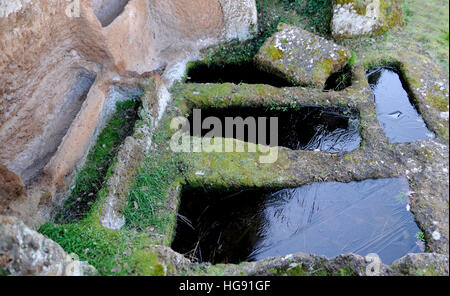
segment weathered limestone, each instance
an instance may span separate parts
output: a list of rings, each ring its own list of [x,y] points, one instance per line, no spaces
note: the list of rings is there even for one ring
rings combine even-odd
[[[240,40],[245,40],[251,37],[252,33],[257,31],[257,12],[256,8],[255,1],[251,0],[243,0],[239,1],[227,0],[220,0],[219,2],[222,7],[223,11],[228,12],[224,16],[223,39],[230,40],[236,38]]]
[[[337,256],[333,258],[329,258],[319,255],[299,253],[282,256],[272,257],[256,262],[243,262],[238,265],[232,264],[220,264],[212,266],[208,263],[197,264],[185,261],[174,264],[176,270],[188,270],[188,275],[206,275],[239,276],[245,275],[252,276],[282,276],[286,275],[295,276],[406,276],[420,276],[424,275],[433,276],[448,276],[449,272],[448,267],[448,255],[443,255],[434,253],[420,254],[409,254],[397,260],[391,265],[386,265],[381,262],[377,262],[372,258],[350,253]]]
[[[395,271],[401,274],[406,275],[426,275],[430,276],[445,275],[449,274],[449,260],[448,256],[440,254],[432,253],[424,253],[422,254],[409,254],[395,261],[391,266]]]
[[[363,1],[353,0],[334,0],[333,6],[332,33],[334,38],[348,38],[363,35],[380,34],[390,29],[394,26],[403,24],[403,18],[400,0],[367,0]]]
[[[16,12],[22,9],[23,6],[28,4],[32,0],[9,0],[7,1],[1,1],[0,4],[0,17],[7,17],[11,14]]]
[[[62,249],[58,244],[29,228],[21,221],[14,217],[0,216],[0,268],[6,271],[12,275],[64,276],[72,276],[95,275],[97,270],[86,262],[82,262],[75,260]]]
[[[339,70],[345,66],[351,57],[350,51],[330,41],[294,26],[284,24],[280,24],[277,32],[266,41],[259,51],[255,58],[255,61],[259,67],[269,72],[272,72],[289,80],[294,84],[299,85],[311,85],[319,87],[324,87],[326,81],[330,74]]]
[[[380,264],[376,268],[369,271],[370,266],[374,267],[373,261],[365,257],[354,254],[350,254],[340,255],[334,258],[329,259],[323,256],[299,253],[297,254],[269,258],[258,262],[245,264],[241,269],[246,273],[250,275],[268,276],[273,275],[275,269],[280,274],[292,272],[295,275],[341,275],[344,270],[348,275],[365,276],[406,276],[427,274],[428,275],[448,275],[448,256],[433,253],[427,254],[409,254],[397,260],[391,265]],[[429,258],[434,258],[431,262]]]

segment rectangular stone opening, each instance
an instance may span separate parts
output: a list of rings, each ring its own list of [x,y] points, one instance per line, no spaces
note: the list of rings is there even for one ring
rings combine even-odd
[[[232,64],[215,64],[211,65],[203,64],[197,64],[189,68],[186,80],[187,83],[231,83],[238,84],[242,83],[251,84],[265,84],[277,87],[289,87],[296,86],[287,80],[273,74],[263,71],[256,67],[253,63],[247,62],[248,63]]]
[[[174,250],[196,261],[217,263],[237,263],[261,260],[273,256],[279,256],[301,252],[322,255],[330,258],[341,254],[354,253],[364,256],[376,252],[385,264],[389,264],[408,253],[419,253],[424,251],[425,244],[419,239],[421,232],[414,220],[413,214],[409,211],[408,182],[405,178],[390,178],[388,179],[373,179],[360,182],[340,183],[335,182],[319,183],[300,187],[277,190],[263,189],[245,189],[230,191],[195,189],[187,189],[182,192],[175,238],[172,244]]]
[[[268,146],[280,146],[295,150],[318,150],[329,153],[350,152],[360,147],[361,139],[359,128],[359,112],[352,108],[335,106],[331,107],[309,106],[285,107],[274,106],[269,108],[259,107],[239,107],[202,109],[200,123],[211,116],[220,120],[222,136],[256,144],[268,144]],[[247,123],[255,122],[256,131],[250,132],[250,124],[242,126],[244,133],[238,133],[238,127],[234,125],[232,137],[227,134],[227,119],[233,119],[235,123],[240,116]],[[198,125],[194,125],[197,112],[189,116],[191,135],[205,137],[216,126],[199,130]],[[273,117],[278,118],[278,129],[270,122]],[[277,144],[271,143],[271,132],[276,134]],[[260,132],[265,130],[265,139],[261,139]],[[264,119],[265,125],[260,123],[260,119]]]
[[[391,143],[403,143],[431,139],[436,136],[428,129],[424,120],[415,107],[413,98],[406,82],[398,68],[391,66],[383,66],[370,68],[367,73],[367,78],[374,95],[376,106],[378,119],[383,130]]]
[[[55,216],[55,221],[62,224],[76,222],[82,220],[90,210],[97,199],[99,191],[101,190],[107,180],[108,170],[113,164],[122,144],[128,136],[132,135],[137,121],[139,118],[139,110],[142,104],[140,98],[142,94],[143,90],[135,87],[131,88],[118,86],[111,86],[108,97],[109,105],[105,109],[105,123],[102,128],[97,137],[95,144],[91,147],[87,156],[86,161],[80,171],[77,171],[73,184],[69,191],[61,209]]]
[[[327,91],[341,91],[352,85],[353,75],[352,71],[351,66],[347,64],[345,67],[338,71],[331,74],[327,81],[326,81],[324,90]]]

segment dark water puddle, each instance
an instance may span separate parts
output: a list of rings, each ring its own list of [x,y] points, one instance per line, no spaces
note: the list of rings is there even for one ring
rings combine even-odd
[[[235,263],[260,260],[272,256],[280,256],[299,252],[319,254],[331,257],[351,252],[365,256],[370,253],[377,253],[385,264],[389,264],[408,253],[423,252],[424,244],[415,237],[420,231],[408,209],[409,199],[407,193],[409,189],[407,180],[402,178],[390,178],[347,183],[318,183],[293,189],[285,189],[277,191],[259,190],[245,190],[230,192],[195,190],[186,190],[182,194],[175,239],[171,245],[174,250],[203,262],[220,263]]]
[[[289,87],[294,86],[292,83],[273,74],[260,70],[252,63],[242,63],[240,64],[209,65],[203,64],[195,65],[189,69],[186,82],[191,83],[233,83],[238,84],[242,83],[251,84],[265,84],[277,87]]]
[[[205,109],[201,110],[201,118],[216,117],[220,120],[222,127],[222,133],[226,138],[233,138],[253,143],[268,144],[271,146],[281,146],[296,150],[318,150],[331,153],[344,152],[349,152],[359,148],[361,141],[361,137],[359,131],[359,114],[356,110],[345,107],[330,107],[301,106],[293,108],[289,108],[277,107],[272,110],[264,108],[228,108],[224,109],[216,108]],[[236,119],[238,116],[245,120],[249,117],[254,118],[256,129],[263,129],[259,124],[258,118],[266,118],[266,140],[261,140],[259,136],[249,138],[249,130],[247,124],[243,136],[238,134],[235,126],[234,132],[232,137],[227,136],[225,132],[226,117]],[[278,137],[278,144],[270,142],[270,117],[278,117],[278,129],[273,130]],[[200,135],[194,133],[194,116],[189,116],[191,131],[191,135],[201,136]],[[206,129],[202,130],[201,137],[206,135],[212,128]]]
[[[331,74],[329,78],[327,79],[324,90],[329,91],[329,90],[340,91],[352,85],[353,74],[352,73],[351,67],[348,65],[342,69],[336,72]]]
[[[393,67],[376,67],[369,70],[367,78],[375,97],[377,113],[378,119],[382,128],[386,134],[390,142],[395,143],[403,143],[434,138],[434,134],[429,131],[422,117],[412,104],[408,93],[405,89],[405,84],[397,69]]]

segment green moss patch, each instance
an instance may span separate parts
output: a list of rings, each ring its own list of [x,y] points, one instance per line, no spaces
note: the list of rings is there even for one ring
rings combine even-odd
[[[283,51],[277,48],[272,44],[271,45],[264,49],[264,54],[269,57],[274,61],[276,61],[282,59],[284,55]]]
[[[163,268],[157,259],[157,255],[153,252],[144,250],[144,246],[148,243],[149,239],[145,235],[141,235],[131,232],[117,231],[113,231],[86,221],[82,221],[76,224],[60,225],[56,225],[52,223],[45,223],[38,231],[56,242],[68,253],[76,253],[82,261],[87,261],[96,268],[101,275],[164,275]]]

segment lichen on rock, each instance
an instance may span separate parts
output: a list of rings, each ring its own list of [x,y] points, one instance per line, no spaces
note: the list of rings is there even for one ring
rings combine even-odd
[[[335,0],[333,6],[332,33],[334,38],[347,38],[356,36],[376,34],[380,34],[397,25],[403,25],[403,16],[401,6],[401,1],[397,0],[367,0],[363,1],[359,0]]]
[[[409,254],[397,260],[393,263],[391,267],[397,272],[401,274],[410,275],[427,276],[431,276],[448,275],[449,271],[449,267],[448,256],[440,254],[432,253],[426,253],[422,254]]]
[[[18,219],[13,217],[4,216],[0,216],[0,268],[7,271],[12,275],[27,275],[50,276],[71,276],[94,275],[97,273],[94,267],[85,262],[81,262],[75,259],[64,251],[60,245],[31,229]]]
[[[255,63],[262,69],[275,74],[288,80],[296,85],[310,85],[320,87],[324,87],[326,81],[330,74],[339,70],[345,66],[349,60],[351,56],[350,52],[344,48],[330,41],[297,27],[281,23],[278,27],[278,31],[265,42],[255,57]]]

